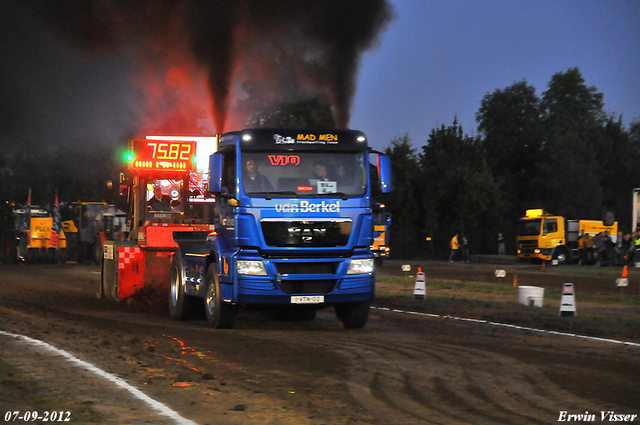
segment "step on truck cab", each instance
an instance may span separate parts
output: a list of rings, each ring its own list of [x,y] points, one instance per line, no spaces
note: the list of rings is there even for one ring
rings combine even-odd
[[[174,254],[169,306],[172,318],[180,319],[186,316],[194,299],[204,299],[206,318],[216,328],[234,327],[240,306],[267,306],[285,310],[306,310],[313,313],[320,308],[334,306],[337,317],[346,328],[360,328],[366,324],[375,289],[374,257],[370,249],[373,239],[372,207],[375,203],[374,196],[391,192],[390,158],[371,151],[363,132],[348,130],[251,129],[220,135],[218,151],[210,157],[209,190],[215,197],[215,232],[174,232],[174,238],[179,248]],[[377,176],[370,175],[369,162],[376,155]]]

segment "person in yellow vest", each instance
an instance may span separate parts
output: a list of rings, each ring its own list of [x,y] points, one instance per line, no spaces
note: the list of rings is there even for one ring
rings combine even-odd
[[[628,254],[627,263],[628,264],[635,264],[636,261],[637,251],[640,250],[640,229],[636,228],[635,232],[630,244],[630,249]]]
[[[450,245],[451,250],[450,257],[449,261],[451,262],[458,261],[459,256],[460,246],[458,239],[459,234],[457,231],[455,235],[451,240]]]
[[[593,264],[594,258],[594,254],[593,250],[594,244],[594,240],[591,235],[587,234],[585,236],[584,243],[584,247],[586,255],[586,263],[582,263],[585,264]]]
[[[585,233],[584,235],[584,230],[582,230],[578,240],[579,263],[579,265],[587,264],[586,263],[586,252],[584,244],[586,237]]]

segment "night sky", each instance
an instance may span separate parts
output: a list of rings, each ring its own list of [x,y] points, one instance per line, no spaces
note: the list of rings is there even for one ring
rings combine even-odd
[[[352,98],[341,99],[349,126],[366,132],[375,148],[382,149],[395,137],[408,132],[415,146],[423,145],[433,127],[451,124],[456,115],[466,134],[476,134],[475,116],[484,95],[526,79],[541,97],[554,73],[578,66],[587,84],[604,94],[605,111],[621,115],[625,126],[640,115],[640,4],[637,0],[597,1],[445,1],[390,0],[394,13],[390,14],[382,0],[380,14],[340,21],[341,34],[354,27],[353,44],[330,39],[331,17],[327,18],[316,39],[313,25],[306,24],[299,32],[289,21],[305,20],[304,9],[277,12],[271,17],[262,10],[259,17],[271,18],[273,25],[252,17],[244,34],[242,57],[230,65],[232,74],[229,84],[229,113],[224,119],[226,132],[242,126],[242,113],[233,109],[234,101],[243,97],[241,76],[245,82],[256,77],[256,68],[264,74],[259,78],[283,80],[293,74],[299,91],[335,96],[336,90],[354,81]],[[122,142],[153,125],[188,115],[199,115],[197,131],[215,131],[208,81],[215,71],[225,70],[222,63],[204,64],[202,55],[223,50],[209,49],[205,38],[195,59],[184,55],[184,49],[160,48],[158,66],[147,56],[142,61],[140,53],[158,44],[179,42],[166,34],[174,26],[163,23],[161,15],[125,35],[118,19],[110,20],[112,35],[107,41],[96,38],[96,30],[73,26],[74,10],[67,9],[54,20],[43,15],[38,1],[3,0],[0,10],[0,58],[0,144],[4,149],[39,144],[81,146]],[[325,58],[321,67],[301,66],[286,74],[275,65],[293,63],[299,58]],[[339,63],[342,68],[355,67],[342,81],[334,82],[330,67]],[[190,107],[178,113],[165,107],[186,98]],[[264,34],[273,34],[273,54],[265,54]],[[268,88],[274,97],[285,83]],[[343,61],[341,48],[346,46],[351,58]],[[189,86],[184,93],[175,94],[176,86]],[[162,35],[153,44],[147,34]],[[114,0],[113,4],[127,4],[126,0]],[[181,23],[188,27],[192,22],[187,18]],[[255,66],[260,54],[266,58]],[[81,4],[81,0],[68,0],[72,4]],[[80,14],[78,23],[87,17]]]
[[[383,35],[380,47],[364,55],[360,74],[351,125],[366,132],[375,145],[386,146],[392,138],[408,132],[415,146],[424,145],[432,129],[444,125],[451,125],[456,115],[466,134],[477,134],[475,116],[485,95],[524,79],[536,89],[536,93],[540,98],[554,74],[578,66],[586,85],[596,87],[604,96],[604,111],[622,116],[626,128],[635,119],[640,119],[640,0],[593,1],[589,0],[553,1],[463,1],[393,0],[397,17]]]

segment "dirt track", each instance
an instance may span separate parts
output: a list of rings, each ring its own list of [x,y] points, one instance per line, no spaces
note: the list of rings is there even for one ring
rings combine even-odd
[[[638,303],[616,307],[586,302],[578,317],[558,319],[554,300],[545,300],[546,309],[502,308],[499,304],[471,303],[433,291],[425,302],[407,297],[378,297],[376,306],[431,313],[434,317],[373,309],[368,325],[358,332],[341,329],[332,309],[322,310],[314,322],[277,321],[260,311],[242,311],[236,330],[212,330],[201,320],[178,322],[169,320],[165,311],[96,299],[99,267],[38,265],[26,267],[0,266],[0,330],[45,341],[122,378],[184,417],[201,424],[363,424],[466,423],[473,424],[556,423],[563,410],[570,414],[594,413],[599,424],[601,411],[613,410],[618,414],[640,414],[640,340],[633,320],[626,324],[624,318],[638,318]],[[171,423],[122,390],[56,357],[34,349],[11,336],[0,335],[0,362],[14,367],[12,375],[0,368],[0,415],[9,410],[68,409],[78,423]],[[529,266],[510,266],[422,263],[426,276],[495,282],[494,269],[505,268],[525,284],[554,287],[568,278],[565,274],[538,273]],[[520,319],[525,326],[573,331],[632,342],[635,346],[512,329],[481,322],[454,320],[446,315],[511,323]],[[611,276],[582,275],[579,290],[614,295],[619,289],[611,284]],[[16,382],[23,373],[37,382],[39,396],[30,399]],[[398,264],[389,262],[378,274],[400,274]],[[628,291],[638,293],[638,276],[632,275]],[[599,324],[604,314],[611,318],[612,332]],[[478,294],[483,300],[501,295]]]

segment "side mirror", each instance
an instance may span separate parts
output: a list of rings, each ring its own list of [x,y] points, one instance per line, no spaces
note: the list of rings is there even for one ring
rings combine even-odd
[[[378,176],[380,187],[381,193],[385,194],[392,192],[392,181],[391,164],[390,157],[385,155],[379,155],[377,161]]]
[[[222,175],[223,155],[219,153],[215,153],[210,156],[209,171],[209,176],[208,189],[210,193],[216,194],[220,194],[222,191]]]

